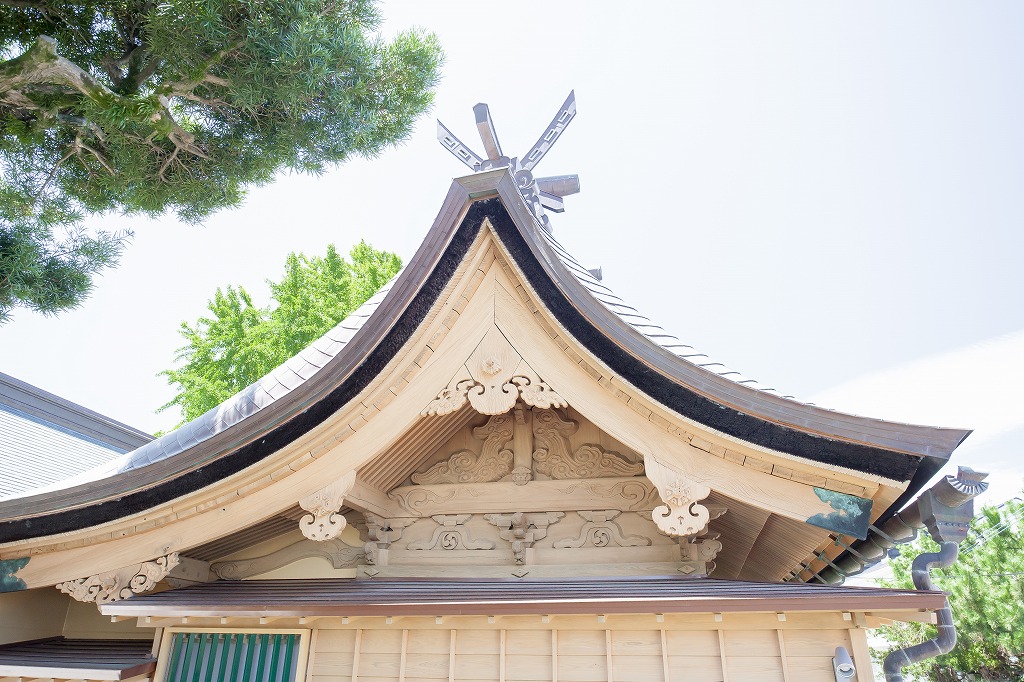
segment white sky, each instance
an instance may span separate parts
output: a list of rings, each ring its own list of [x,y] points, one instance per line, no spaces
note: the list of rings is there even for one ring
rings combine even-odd
[[[518,156],[528,149],[572,88],[580,113],[538,170],[541,175],[579,172],[583,189],[553,221],[557,237],[588,266],[603,266],[607,285],[663,326],[719,361],[800,398],[877,417],[976,428],[954,460],[997,471],[1002,498],[1020,488],[1023,465],[1014,447],[1024,433],[1024,269],[1019,264],[1024,238],[1024,5],[1018,2],[704,3],[387,2],[383,3],[387,33],[416,24],[436,32],[449,55],[435,108],[407,143],[369,162],[357,160],[319,178],[290,176],[252,192],[244,209],[217,215],[201,227],[115,217],[94,221],[109,228],[134,227],[137,236],[118,269],[107,274],[83,309],[51,320],[20,312],[0,332],[0,370],[144,430],[167,429],[178,416],[152,413],[173,394],[157,373],[172,363],[181,320],[195,321],[217,286],[240,283],[265,302],[265,278],[279,276],[287,252],[322,253],[330,241],[345,250],[361,238],[409,259],[431,222],[452,179],[466,170],[435,142],[435,116],[469,144],[479,148],[470,107],[488,101],[505,152]]]

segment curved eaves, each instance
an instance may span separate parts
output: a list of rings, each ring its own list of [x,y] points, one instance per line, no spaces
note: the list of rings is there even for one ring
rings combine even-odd
[[[647,335],[657,333],[658,327],[639,328],[597,298],[581,281],[581,268],[571,268],[548,233],[536,227],[514,187],[499,184],[499,193],[510,210],[507,221],[491,218],[500,238],[550,312],[576,339],[620,376],[669,409],[720,432],[790,455],[901,481],[911,480],[921,457],[946,459],[970,431],[911,425],[850,415],[799,402],[731,379],[687,360]]]
[[[71,532],[142,512],[222,480],[260,462],[322,423],[357,396],[412,337],[454,276],[483,222],[483,208],[471,206],[470,192],[476,184],[455,182],[423,244],[388,290],[367,304],[374,312],[359,320],[358,328],[335,330],[313,345],[305,359],[326,359],[318,368],[292,360],[271,374],[274,378],[268,385],[252,387],[204,416],[166,435],[158,442],[129,454],[121,464],[128,468],[67,488],[0,501],[0,543]]]

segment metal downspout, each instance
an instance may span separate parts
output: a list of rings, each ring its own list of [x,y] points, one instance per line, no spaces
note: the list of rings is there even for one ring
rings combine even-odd
[[[957,644],[957,634],[948,597],[943,608],[936,612],[938,633],[937,637],[918,644],[895,650],[885,657],[883,666],[886,682],[904,682],[902,669],[911,664],[947,653]],[[931,581],[930,571],[933,567],[948,568],[956,561],[958,554],[958,542],[943,542],[938,552],[924,553],[915,558],[912,565],[912,577],[916,589],[930,591],[936,589]]]

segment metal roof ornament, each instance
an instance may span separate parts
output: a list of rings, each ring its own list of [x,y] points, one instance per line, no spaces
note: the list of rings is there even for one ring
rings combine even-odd
[[[579,178],[576,174],[535,178],[532,171],[543,158],[561,135],[576,114],[575,91],[571,91],[559,111],[534,145],[523,157],[508,157],[503,154],[487,104],[479,103],[473,107],[477,126],[487,157],[483,159],[463,143],[438,120],[438,141],[452,154],[476,173],[499,168],[509,168],[517,183],[520,192],[538,222],[550,232],[550,222],[544,209],[559,213],[564,211],[563,197],[580,192]]]

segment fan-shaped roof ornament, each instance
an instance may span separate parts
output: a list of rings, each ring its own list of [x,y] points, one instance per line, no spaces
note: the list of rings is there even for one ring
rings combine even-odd
[[[535,178],[532,172],[565,130],[576,114],[575,91],[571,91],[558,112],[530,150],[521,157],[508,157],[503,154],[487,103],[478,103],[473,108],[477,126],[487,158],[482,158],[461,141],[438,120],[438,141],[452,154],[476,173],[501,168],[508,168],[515,178],[520,192],[538,222],[547,230],[551,229],[545,209],[558,213],[565,211],[562,198],[580,191],[579,178],[576,174]]]

